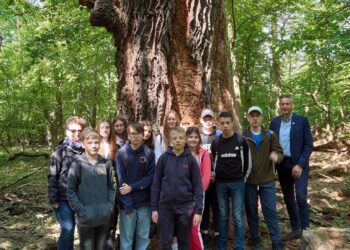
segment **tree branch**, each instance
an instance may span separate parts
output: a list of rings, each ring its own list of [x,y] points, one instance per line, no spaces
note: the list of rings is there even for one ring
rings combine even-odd
[[[14,182],[4,186],[0,187],[0,191],[2,192],[10,187],[14,186],[15,185],[19,182],[35,174],[40,171],[44,166],[45,168],[45,165],[39,167],[38,168],[31,172],[26,175],[25,175],[14,181]]]
[[[113,33],[115,30],[118,16],[117,16],[116,12],[116,8],[114,5],[114,0],[79,0],[79,4],[87,7],[91,10],[90,15],[90,22],[92,26],[105,27],[109,32]]]
[[[333,12],[325,16],[325,17],[315,26],[318,27],[328,20],[329,18],[342,11],[343,10],[344,10],[350,7],[350,4],[347,4],[337,9]]]
[[[321,109],[326,112],[328,112],[329,111],[326,105],[319,103],[319,102],[315,94],[311,93],[307,92],[309,93],[306,93],[306,95],[311,97],[313,101],[314,104]]]
[[[10,154],[9,159],[8,157],[8,161],[12,161],[21,156],[26,157],[40,157],[42,156],[46,158],[47,159],[51,156],[47,153],[43,152],[34,153],[26,152],[21,152],[19,153]]]

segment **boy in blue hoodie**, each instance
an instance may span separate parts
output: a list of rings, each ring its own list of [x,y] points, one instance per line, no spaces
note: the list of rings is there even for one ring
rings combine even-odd
[[[165,250],[170,250],[174,234],[177,236],[178,250],[189,250],[189,239],[190,229],[192,225],[196,226],[200,224],[203,206],[203,192],[199,168],[196,160],[192,155],[190,149],[185,145],[186,141],[186,137],[185,130],[180,127],[176,127],[170,131],[170,140],[171,144],[165,153],[161,155],[157,163],[152,188],[152,200],[151,204],[152,210],[152,221],[158,224],[158,235],[160,242],[160,249]]]
[[[151,194],[150,188],[152,183],[155,165],[155,156],[153,151],[146,147],[143,143],[144,127],[138,122],[130,124],[127,129],[128,141],[117,153],[116,158],[116,174],[117,172],[120,211],[120,250],[128,250],[132,249],[133,241],[135,234],[135,249],[140,250],[146,250],[148,246],[149,242],[150,216],[151,212],[150,208]]]
[[[109,226],[109,219],[114,206],[114,201],[115,193],[112,178],[112,162],[98,155],[100,144],[100,136],[93,128],[85,128],[80,136],[85,153],[80,156],[73,162],[69,171],[67,185],[67,197],[72,210],[76,212],[77,223],[80,242],[80,249],[88,249],[103,250],[105,239]]]

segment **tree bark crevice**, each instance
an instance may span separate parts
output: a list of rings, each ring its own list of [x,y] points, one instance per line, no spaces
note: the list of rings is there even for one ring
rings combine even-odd
[[[234,86],[233,88],[232,72],[225,34],[226,30],[226,22],[224,14],[224,5],[221,1],[205,0],[201,1],[191,0],[162,0],[158,1],[146,0],[141,1],[111,0],[80,0],[80,4],[92,9],[90,19],[92,25],[103,26],[112,33],[115,40],[116,52],[115,59],[117,71],[117,91],[118,113],[129,120],[137,120],[148,119],[158,126],[162,125],[165,113],[171,109],[176,110],[182,119],[182,124],[186,126],[198,124],[201,108],[210,107],[216,112],[224,109],[234,111],[236,126],[240,126],[237,116],[233,96]]]

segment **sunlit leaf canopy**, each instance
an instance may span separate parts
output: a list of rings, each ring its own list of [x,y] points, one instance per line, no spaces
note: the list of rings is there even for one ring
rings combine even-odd
[[[103,28],[91,27],[89,23],[89,12],[75,1],[47,1],[1,0],[0,19],[0,139],[9,143],[47,143],[49,134],[56,139],[62,135],[65,118],[73,114],[81,115],[93,126],[101,117],[114,117],[117,108],[116,95],[116,71],[114,63],[115,50],[113,37]],[[241,118],[250,105],[259,105],[265,110],[266,122],[275,114],[275,102],[278,93],[289,93],[293,95],[296,111],[308,116],[313,127],[326,127],[328,122],[333,128],[350,118],[350,80],[349,58],[350,52],[350,4],[346,1],[318,1],[314,0],[290,1],[276,1],[268,0],[258,1],[226,0],[226,14],[228,27],[232,27],[233,37],[231,51],[236,59],[236,67],[241,93]],[[52,131],[58,131],[55,136]]]

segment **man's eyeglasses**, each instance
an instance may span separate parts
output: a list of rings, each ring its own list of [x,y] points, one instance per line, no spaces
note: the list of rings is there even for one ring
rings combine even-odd
[[[75,129],[71,129],[67,128],[67,130],[74,134],[77,133],[81,133],[82,132],[81,128],[80,130]]]

